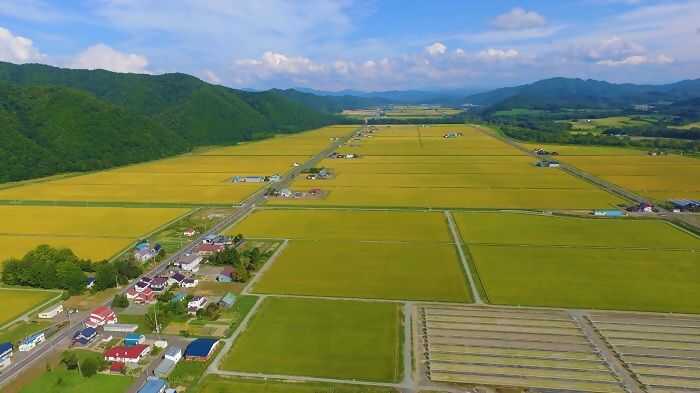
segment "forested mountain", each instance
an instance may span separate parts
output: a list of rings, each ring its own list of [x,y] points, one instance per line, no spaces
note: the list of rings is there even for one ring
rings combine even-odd
[[[294,101],[305,105],[315,110],[326,113],[339,113],[346,109],[359,109],[377,106],[392,105],[393,101],[387,99],[375,97],[363,97],[351,95],[326,95],[322,96],[293,89],[280,90],[274,88],[272,91],[284,96]]]
[[[614,84],[602,81],[567,78],[552,78],[539,81],[531,84],[494,90],[489,92],[472,95],[466,98],[466,102],[479,105],[492,106],[496,109],[525,108],[541,109],[558,108],[604,108],[614,106],[629,106],[635,104],[655,103],[665,101],[677,101],[700,97],[700,79],[683,81],[671,84],[663,85]]]
[[[36,64],[18,65],[0,62],[0,153],[3,159],[0,165],[0,182],[13,181],[71,171],[92,170],[159,158],[183,152],[199,145],[234,143],[276,133],[287,133],[321,126],[332,122],[334,118],[276,92],[247,92],[209,84],[186,74],[145,75],[116,73],[100,70],[71,70]]]

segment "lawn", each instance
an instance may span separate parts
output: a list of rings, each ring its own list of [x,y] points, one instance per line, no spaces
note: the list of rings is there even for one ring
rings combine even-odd
[[[380,211],[320,210],[264,209],[255,211],[241,223],[229,230],[229,234],[242,233],[245,237],[256,238],[276,238],[330,240],[406,241],[417,242],[447,242],[451,240],[443,213]]]
[[[386,299],[427,300],[461,302],[471,302],[467,284],[454,246],[449,244],[425,243],[402,243],[390,242],[382,243],[335,241],[292,241],[255,285],[254,292],[263,293]]]
[[[60,295],[61,291],[37,290],[13,289],[0,288],[0,295],[6,308],[0,317],[0,327],[13,320],[34,308]]]
[[[700,283],[697,279],[700,275],[700,255],[696,252],[638,250],[497,246],[470,246],[469,248],[490,301],[497,304],[648,311],[657,312],[700,313]]]
[[[195,393],[226,393],[233,392],[256,393],[396,393],[396,389],[390,388],[355,385],[332,384],[307,382],[303,383],[271,380],[232,378],[210,375],[203,379]]]
[[[238,339],[222,363],[222,369],[250,372],[378,381],[397,381],[401,375],[401,329],[399,305],[388,303],[319,300],[314,299],[267,298],[254,316],[248,329]]]
[[[52,324],[48,321],[33,321],[27,322],[23,321],[12,324],[9,328],[0,330],[0,343],[8,342],[17,343],[23,339],[46,328]]]
[[[45,373],[40,377],[32,382],[21,390],[20,393],[92,393],[96,392],[105,393],[125,393],[133,381],[130,377],[100,374],[95,375],[89,378],[85,378],[79,375],[77,371],[57,369]]]
[[[454,212],[454,216],[463,239],[466,243],[548,245],[598,246],[615,248],[624,247],[700,249],[700,238],[679,229],[666,221],[653,219],[610,219],[570,217],[520,213],[490,212]]]

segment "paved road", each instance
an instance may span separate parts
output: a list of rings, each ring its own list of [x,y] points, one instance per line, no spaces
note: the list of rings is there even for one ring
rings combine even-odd
[[[83,327],[82,321],[87,317],[87,313],[76,314],[72,316],[70,325],[48,339],[45,343],[41,344],[22,358],[15,361],[0,374],[0,387],[11,381],[23,371],[61,345],[67,345],[66,341],[71,339],[73,335]],[[264,204],[266,200],[264,196],[267,186],[252,195],[247,199],[230,215],[222,220],[206,232],[202,234],[176,253],[172,254],[150,270],[146,272],[141,276],[152,276],[161,274],[174,262],[187,254],[191,253],[198,244],[208,235],[218,234],[247,215],[258,205]],[[290,170],[280,182],[273,184],[278,189],[288,187],[295,177],[304,170],[313,167],[346,142],[354,135],[358,129],[354,129],[351,133],[334,141],[327,148],[311,158],[303,164]],[[125,286],[120,293],[125,294],[130,286]],[[109,305],[112,300],[108,300],[103,305]]]
[[[448,223],[449,228],[453,238],[453,240],[457,248],[460,259],[467,276],[469,282],[473,300],[477,304],[485,304],[478,289],[469,264],[469,261],[463,249],[463,243],[456,226],[452,215],[450,211],[445,211],[444,213]]]

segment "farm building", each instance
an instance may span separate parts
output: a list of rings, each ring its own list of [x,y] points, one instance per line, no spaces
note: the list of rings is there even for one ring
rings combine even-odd
[[[104,354],[105,360],[110,362],[129,363],[137,363],[150,353],[151,349],[150,346],[141,344],[130,346],[118,346],[108,349]]]
[[[669,201],[675,210],[676,209],[683,211],[696,211],[700,210],[700,201],[683,199],[676,200],[671,200]]]
[[[187,347],[184,356],[186,360],[206,361],[211,356],[215,349],[219,341],[215,339],[199,338],[191,342]]]
[[[149,286],[150,289],[156,292],[160,292],[168,288],[168,278],[166,277],[161,276],[157,276],[152,279],[152,280]]]
[[[86,288],[89,289],[93,288],[95,283],[95,277],[87,277],[86,284]]]
[[[195,272],[199,270],[199,266],[203,259],[202,256],[195,254],[190,254],[180,258],[177,264],[182,270],[187,271]]]
[[[223,282],[228,283],[232,282],[236,274],[236,270],[233,267],[229,266],[225,266],[217,276],[216,279],[217,282]]]
[[[203,244],[212,244],[214,241],[218,236],[214,234],[209,234],[204,237],[202,241]]]
[[[193,278],[188,278],[184,280],[181,285],[182,288],[193,288],[197,286],[198,284],[198,280]]]
[[[606,210],[595,210],[593,213],[594,216],[603,217],[621,217],[625,215],[624,211],[613,209],[608,209]]]
[[[164,358],[159,364],[154,371],[155,375],[165,378],[170,374],[182,357],[182,349],[176,346],[172,346],[167,349],[164,355]]]
[[[167,388],[167,384],[164,380],[159,378],[149,377],[141,388],[136,393],[164,393]]]
[[[106,332],[114,332],[125,333],[134,332],[138,329],[138,325],[134,324],[125,324],[116,323],[112,324],[104,325],[103,330]]]
[[[134,251],[134,258],[138,261],[143,263],[148,261],[155,257],[158,253],[153,249],[138,249]]]
[[[30,351],[36,347],[39,344],[45,341],[46,338],[44,332],[40,332],[27,337],[20,343],[19,347],[19,351],[22,352]]]
[[[225,296],[224,295],[218,303],[225,308],[229,308],[233,306],[235,303],[236,299],[236,295],[230,292],[228,292]]]
[[[75,343],[83,345],[87,345],[93,341],[97,336],[97,331],[95,328],[87,327],[75,333],[73,337],[73,343]]]
[[[11,364],[13,353],[13,346],[10,342],[0,343],[0,369],[8,366]]]
[[[231,179],[233,183],[261,183],[265,181],[265,177],[261,176],[235,176]]]
[[[59,304],[50,308],[39,313],[38,316],[41,319],[50,319],[54,318],[64,311],[64,307],[63,309],[63,304]]]
[[[198,245],[195,249],[195,253],[201,256],[207,256],[215,254],[220,252],[224,250],[225,246],[221,244],[212,244],[206,243],[208,244],[202,244]]]
[[[655,211],[655,207],[651,204],[644,202],[641,203],[627,208],[627,211],[631,212],[644,213],[651,213]]]
[[[560,163],[558,161],[552,160],[542,160],[537,163],[536,166],[541,167],[549,168],[553,168],[560,167]]]
[[[187,294],[184,292],[179,292],[175,294],[171,300],[171,303],[176,303],[182,301],[186,298]]]
[[[192,228],[187,228],[183,233],[184,236],[188,237],[192,237],[196,235],[196,230]]]
[[[91,312],[90,316],[88,318],[85,322],[85,326],[96,328],[98,327],[116,323],[117,321],[117,316],[111,308],[104,306],[100,306]]]
[[[204,296],[194,296],[188,303],[188,313],[192,314],[196,314],[197,312],[205,307],[208,301],[208,299]]]
[[[144,335],[143,334],[135,333],[128,333],[125,338],[124,341],[124,345],[128,347],[137,345],[142,344],[144,344],[146,339]]]
[[[177,273],[172,274],[168,281],[169,285],[181,285],[181,284],[187,277],[183,274],[179,272],[175,272]]]
[[[287,188],[285,188],[279,191],[279,196],[283,198],[289,198],[293,196],[293,192],[289,189]]]

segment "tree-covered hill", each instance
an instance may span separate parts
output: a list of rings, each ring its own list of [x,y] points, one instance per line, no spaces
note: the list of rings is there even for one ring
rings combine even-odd
[[[70,171],[92,170],[159,158],[180,153],[199,145],[228,144],[249,140],[277,133],[289,133],[330,124],[335,118],[275,92],[247,92],[209,84],[186,74],[145,75],[116,73],[102,70],[71,70],[36,64],[20,65],[0,62],[0,153],[4,157],[0,167],[0,182],[20,180]]]
[[[491,106],[493,110],[505,110],[515,108],[547,109],[558,108],[604,108],[653,103],[664,101],[677,101],[700,97],[700,80],[690,80],[664,85],[617,84],[601,81],[570,78],[551,78],[520,86],[504,88],[469,96],[466,101],[473,104]]]

